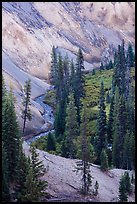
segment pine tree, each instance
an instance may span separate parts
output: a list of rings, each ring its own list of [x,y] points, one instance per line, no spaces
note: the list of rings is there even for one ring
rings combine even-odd
[[[47,149],[46,147],[47,151],[56,151],[56,145],[54,136],[50,133],[52,132],[49,132],[47,139]]]
[[[12,90],[10,90],[10,93],[7,93],[4,100],[2,104],[2,135],[3,147],[6,152],[7,156],[9,173],[10,180],[14,180],[16,174],[16,170],[18,161],[19,149],[19,139],[20,141],[19,129],[16,116],[14,104],[15,99],[13,95]]]
[[[22,105],[23,103],[24,110],[22,110],[23,125],[23,137],[24,135],[26,123],[27,118],[29,120],[29,122],[32,118],[30,110],[30,105],[31,105],[30,101],[31,91],[31,80],[29,79],[25,82],[24,89],[24,95]]]
[[[113,128],[114,114],[114,96],[113,94],[110,100],[110,107],[108,120],[107,129],[107,137],[108,143],[112,144],[113,140],[112,133],[113,135]]]
[[[104,70],[104,67],[102,62],[101,61],[100,70],[100,71]]]
[[[70,91],[74,92],[75,91],[76,81],[76,74],[75,71],[76,73],[73,61],[73,59],[72,59],[70,67]]]
[[[97,156],[97,160],[100,164],[100,155],[103,148],[106,148],[107,144],[107,134],[106,119],[105,104],[104,89],[104,85],[102,81],[101,86],[100,92],[99,105],[99,113],[97,123],[97,143],[96,150]]]
[[[81,97],[82,99],[85,95],[85,92],[84,87],[85,83],[84,68],[85,70],[84,65],[84,60],[83,55],[81,49],[79,49],[78,52],[76,62],[76,68],[75,83],[76,84],[75,87],[74,96],[75,94],[75,104],[77,108],[77,119],[79,126],[80,124],[80,116],[81,104],[82,106],[81,101]]]
[[[70,93],[69,98],[69,102],[67,106],[66,115],[66,121],[65,134],[65,138],[66,146],[68,153],[67,151],[67,156],[70,158],[74,158],[76,154],[76,148],[74,144],[74,139],[76,139],[78,135],[78,130],[77,115],[76,106],[75,108],[74,94],[72,93]]]
[[[128,46],[127,54],[127,58],[129,58],[129,66],[132,67],[134,66],[134,56],[135,58],[134,53],[131,43],[129,43]]]
[[[90,173],[90,166],[89,164],[90,156],[89,141],[87,135],[87,126],[88,118],[86,105],[84,104],[82,111],[81,122],[80,130],[81,136],[81,156],[80,156],[82,160],[82,161],[77,163],[77,170],[81,170],[82,174],[82,192],[85,196],[86,195],[89,193],[91,185],[92,185],[92,181],[91,179],[92,177]]]
[[[124,171],[124,175],[125,187],[128,194],[131,193],[131,182],[130,178],[129,173],[127,170],[125,173]]]
[[[107,91],[106,98],[106,103],[110,103],[110,99],[111,101],[110,96],[110,95],[109,91]]]
[[[99,195],[98,194],[99,184],[97,180],[95,183],[94,189],[95,187],[95,196]]]
[[[108,157],[106,152],[105,149],[102,149],[100,157],[101,165],[101,170],[105,171],[108,170]]]
[[[51,84],[55,86],[56,87],[57,78],[58,74],[57,65],[57,56],[55,51],[55,47],[53,45],[52,50],[51,59],[52,57],[51,65],[50,76],[49,76]]]
[[[8,166],[7,155],[3,145],[3,141],[2,144],[2,202],[9,202],[10,200],[9,184],[9,177],[8,173],[9,174],[8,170]]]
[[[38,195],[37,183],[36,182],[34,179],[33,171],[32,168],[29,168],[29,170],[26,178],[25,185],[25,190],[24,194],[22,198],[22,202],[36,202],[40,201]]]
[[[17,167],[17,173],[15,177],[16,177],[16,181],[17,185],[16,186],[16,190],[17,198],[18,202],[22,202],[22,199],[24,195],[25,188],[25,184],[26,180],[29,170],[29,166],[30,164],[28,159],[23,152],[22,145],[22,141],[20,141],[19,148],[19,157]]]
[[[31,155],[30,166],[27,177],[26,176],[25,188],[24,192],[23,201],[33,202],[40,201],[42,200],[43,196],[47,195],[46,194],[45,189],[46,191],[47,183],[47,182],[43,180],[41,180],[41,177],[45,174],[46,170],[43,165],[41,160],[40,162],[38,158],[39,154],[36,151],[35,147],[33,146],[31,146],[30,149]]]
[[[93,75],[95,75],[95,69],[93,69],[92,74]]]
[[[119,202],[127,202],[128,200],[127,192],[125,184],[125,179],[123,174],[122,176],[119,183]]]

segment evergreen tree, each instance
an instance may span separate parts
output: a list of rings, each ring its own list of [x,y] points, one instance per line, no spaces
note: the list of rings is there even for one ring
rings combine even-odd
[[[33,169],[31,168],[30,167],[26,178],[25,185],[25,190],[24,194],[22,198],[22,202],[36,202],[40,201],[39,199],[37,185],[36,181],[34,180]]]
[[[104,67],[102,62],[101,61],[100,70],[100,71],[104,70]]]
[[[99,195],[98,194],[99,184],[97,180],[95,183],[95,196]]]
[[[109,91],[107,91],[106,98],[106,103],[110,103],[110,99],[111,100]]]
[[[17,167],[17,173],[15,177],[16,177],[16,181],[17,185],[16,186],[16,190],[17,198],[18,202],[22,202],[23,197],[24,195],[25,185],[26,179],[28,175],[29,170],[29,166],[30,164],[28,159],[23,152],[22,146],[22,142],[20,140],[19,149],[19,157]]]
[[[114,123],[113,140],[113,164],[118,168],[122,168],[124,164],[123,163],[123,149],[124,139],[126,134],[127,128],[127,116],[125,103],[124,96],[120,96],[120,98],[119,99],[119,94],[115,96],[115,103],[114,112],[115,114],[114,119]],[[117,96],[118,98],[118,100],[116,100]],[[116,153],[119,152],[119,154]]]
[[[95,75],[95,69],[93,69],[92,74],[93,75]]]
[[[85,196],[86,195],[89,193],[92,182],[91,178],[92,178],[91,174],[90,173],[90,167],[89,162],[90,158],[89,141],[87,135],[87,126],[88,118],[86,105],[84,104],[82,112],[81,121],[82,119],[81,124],[80,130],[81,136],[81,157],[82,161],[77,163],[77,170],[81,170],[82,174],[82,192]]]
[[[131,43],[129,43],[128,45],[127,56],[128,60],[129,58],[129,66],[132,67],[134,66],[134,58],[135,58],[133,49]]]
[[[114,96],[113,94],[110,100],[110,107],[108,120],[107,129],[107,137],[108,143],[112,144],[113,140],[112,134],[113,132],[113,127],[114,113]]]
[[[97,123],[97,144],[96,148],[97,158],[97,162],[101,163],[100,162],[100,155],[103,148],[106,148],[107,144],[107,136],[106,121],[105,103],[104,90],[104,85],[102,81],[101,86],[100,92],[99,105],[99,113]]]
[[[51,150],[56,151],[56,145],[54,136],[49,132],[47,139],[47,151],[53,151]]]
[[[70,91],[74,92],[75,91],[76,81],[76,76],[75,69],[73,61],[73,59],[72,59],[70,67]]]
[[[124,171],[124,176],[125,186],[127,193],[131,193],[131,182],[130,178],[129,173],[127,170],[125,173]]]
[[[108,170],[108,157],[106,152],[105,149],[102,149],[100,157],[101,164],[101,168],[103,171]]]
[[[14,180],[16,173],[18,160],[19,150],[19,142],[20,138],[19,133],[19,129],[17,121],[16,112],[15,114],[14,100],[15,100],[11,89],[10,92],[11,93],[6,94],[4,101],[2,104],[2,135],[3,147],[7,155],[8,164],[9,176],[10,180]]]
[[[22,110],[23,125],[23,137],[24,135],[26,123],[27,118],[29,120],[29,122],[32,118],[30,110],[30,105],[31,105],[30,101],[31,89],[31,81],[29,78],[25,83],[23,91],[24,91],[24,95],[22,105],[23,103],[24,110]]]
[[[8,169],[8,164],[6,152],[3,146],[3,141],[2,144],[2,202],[9,202],[10,200],[9,184],[9,177],[8,172],[9,174]]]
[[[70,73],[69,67],[69,63],[68,56],[66,55],[63,62],[64,74],[64,97],[66,100],[67,101],[69,93],[70,89],[69,91],[70,87],[70,75],[69,71]]]
[[[25,189],[23,199],[24,202],[28,201],[32,202],[41,201],[44,195],[45,197],[46,193],[45,191],[47,186],[47,182],[43,180],[41,180],[41,177],[45,174],[46,170],[43,165],[41,160],[40,162],[38,158],[39,154],[36,151],[35,147],[33,146],[31,146],[30,149],[31,155],[30,166],[27,177],[26,176]]]
[[[128,200],[127,192],[125,184],[125,179],[123,174],[122,176],[119,183],[119,202],[127,202]]]
[[[49,76],[51,84],[55,86],[56,89],[57,75],[58,77],[57,63],[57,56],[55,51],[55,47],[53,45],[52,49],[51,60],[52,58],[51,65],[50,76]]]
[[[75,104],[77,108],[77,119],[79,126],[80,124],[80,116],[81,104],[82,106],[81,101],[81,97],[82,99],[85,95],[84,85],[85,85],[84,67],[84,60],[83,55],[81,49],[79,49],[78,52],[76,62],[76,68],[75,83],[76,84],[75,89],[74,96],[75,94]]]
[[[77,115],[76,106],[75,108],[74,94],[72,93],[70,93],[69,98],[69,102],[67,106],[66,115],[66,120],[65,137],[66,145],[67,151],[68,149],[67,156],[70,158],[74,158],[76,154],[76,148],[74,144],[74,140],[78,135],[78,130]]]

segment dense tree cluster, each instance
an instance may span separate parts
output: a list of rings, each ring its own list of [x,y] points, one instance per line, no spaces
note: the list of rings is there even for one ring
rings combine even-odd
[[[15,99],[11,88],[9,92],[6,89],[4,78],[2,78],[2,202],[22,202],[29,201],[31,202],[36,201],[40,201],[42,193],[46,188],[47,183],[45,181],[41,181],[39,178],[41,174],[40,173],[43,167],[40,161],[38,161],[38,157],[34,149],[32,149],[32,159],[27,158],[23,152],[22,146],[22,142],[23,142],[19,128],[15,111]]]

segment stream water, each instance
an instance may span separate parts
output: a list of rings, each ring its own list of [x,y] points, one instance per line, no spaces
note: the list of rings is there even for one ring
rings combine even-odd
[[[47,122],[51,124],[53,127],[54,121],[53,108],[50,106],[44,103],[43,100],[45,96],[46,95],[42,95],[40,96],[36,98],[35,97],[35,101],[41,105],[44,109],[44,114],[42,114],[42,116],[45,121],[45,123]],[[48,130],[44,132],[39,133],[39,134],[34,136],[34,137],[31,138],[26,140],[27,143],[29,144],[41,137],[42,137],[49,134],[49,132],[54,132],[53,128],[52,130],[50,130],[52,129]]]

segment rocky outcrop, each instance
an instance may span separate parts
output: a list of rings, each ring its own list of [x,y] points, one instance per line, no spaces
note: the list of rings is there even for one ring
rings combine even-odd
[[[120,44],[123,37],[125,41],[125,47],[130,41],[134,46],[135,30],[135,2],[2,2],[2,49],[3,53],[2,58],[3,63],[2,64],[3,73],[8,87],[11,80],[15,94],[20,101],[22,92],[21,90],[24,83],[27,78],[31,78],[32,84],[32,99],[39,95],[43,94],[49,86],[46,82],[49,75],[51,59],[51,50],[53,45],[55,45],[57,52],[61,52],[64,57],[67,52],[68,57],[75,59],[79,47],[82,49],[85,61],[85,70],[91,70],[99,66],[100,62],[107,63],[112,56],[118,44]],[[37,112],[35,106],[33,106],[34,112]],[[18,115],[20,115],[20,110],[18,110]]]

